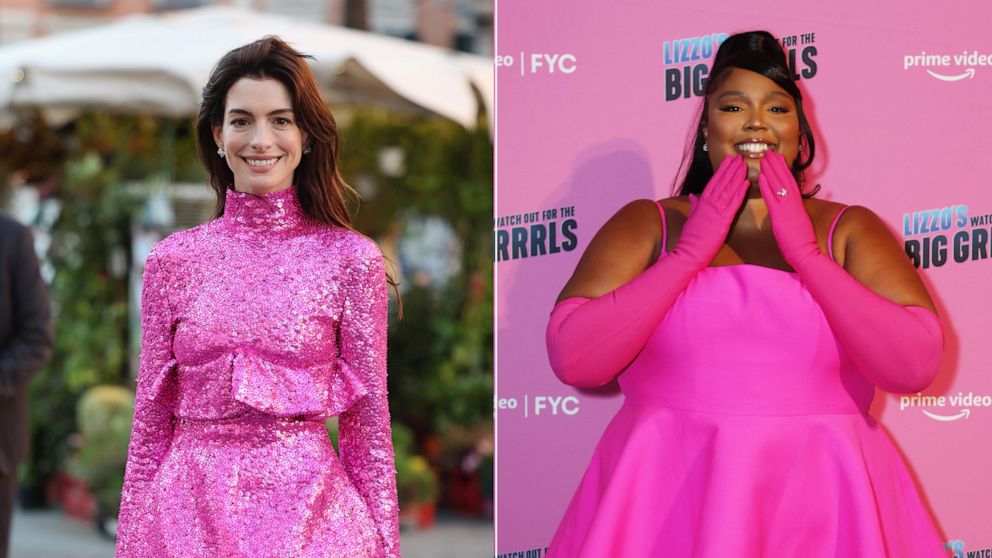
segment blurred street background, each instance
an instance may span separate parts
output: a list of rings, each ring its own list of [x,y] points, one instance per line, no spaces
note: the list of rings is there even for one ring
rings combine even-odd
[[[273,33],[316,59],[311,65],[342,132],[341,173],[364,199],[354,221],[358,229],[377,240],[401,285],[405,318],[398,320],[393,300],[389,337],[389,385],[398,475],[404,557],[484,556],[493,553],[492,200],[493,0],[1,0],[0,5],[0,210],[31,227],[51,301],[56,344],[50,364],[34,378],[29,390],[31,455],[18,471],[18,504],[12,528],[11,558],[110,557],[129,436],[140,335],[139,292],[145,258],[156,240],[213,218],[215,197],[194,149],[193,120],[209,70],[225,51]]]

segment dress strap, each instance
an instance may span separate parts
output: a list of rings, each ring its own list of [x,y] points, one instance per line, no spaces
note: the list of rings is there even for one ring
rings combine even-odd
[[[828,255],[830,259],[836,261],[833,255],[833,242],[832,242],[835,229],[840,219],[843,214],[850,206],[844,206],[836,215],[833,220],[830,226],[828,233],[827,239]]]
[[[661,221],[661,249],[659,255],[659,257],[666,254],[667,238],[667,224],[666,219],[665,212],[663,207],[659,201],[655,201],[656,204],[659,210]]]

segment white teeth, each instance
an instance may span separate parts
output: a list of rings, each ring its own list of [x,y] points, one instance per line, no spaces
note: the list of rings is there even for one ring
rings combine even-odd
[[[736,146],[739,151],[743,151],[755,153],[761,153],[771,148],[771,146],[763,143],[744,143],[736,145]]]
[[[275,162],[276,158],[271,159],[257,160],[247,159],[248,164],[255,167],[262,167],[267,166]]]

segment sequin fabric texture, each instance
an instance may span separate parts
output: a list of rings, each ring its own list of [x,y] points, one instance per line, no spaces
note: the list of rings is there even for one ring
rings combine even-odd
[[[122,496],[116,556],[120,558],[270,558],[399,557],[398,509],[386,387],[387,295],[384,266],[377,245],[358,233],[314,222],[302,211],[294,188],[259,196],[228,190],[224,216],[197,227],[173,234],[156,245],[145,264],[142,298],[142,344],[134,420]],[[339,416],[339,454],[332,447],[323,423],[331,416]]]

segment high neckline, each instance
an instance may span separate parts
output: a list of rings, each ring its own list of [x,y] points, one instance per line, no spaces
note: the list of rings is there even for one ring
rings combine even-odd
[[[265,232],[287,232],[309,228],[314,222],[304,211],[298,200],[296,185],[285,189],[260,195],[237,191],[232,188],[227,189],[223,218],[226,224],[238,230]]]

